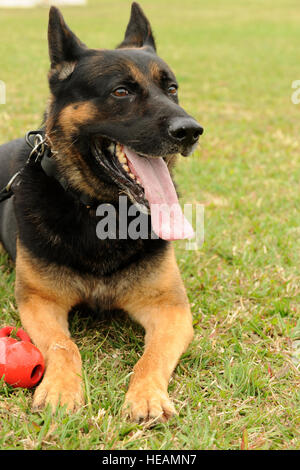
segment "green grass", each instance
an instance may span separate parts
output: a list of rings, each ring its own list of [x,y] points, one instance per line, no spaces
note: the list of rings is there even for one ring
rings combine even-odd
[[[183,243],[177,243],[178,260],[193,310],[195,329],[195,339],[177,367],[170,384],[170,391],[180,415],[167,423],[152,427],[126,423],[121,419],[120,410],[132,368],[143,349],[143,330],[125,318],[114,318],[111,322],[73,315],[70,329],[82,353],[87,405],[71,417],[59,409],[53,418],[49,412],[31,413],[32,391],[14,390],[4,385],[0,390],[0,449],[241,449],[300,449],[299,341],[300,337],[300,246],[299,242],[300,228],[300,145],[299,128],[300,106],[291,103],[292,82],[300,78],[299,51],[300,10],[297,0],[209,0],[172,0],[142,0],[142,4],[153,25],[161,56],[172,66],[179,80],[181,104],[203,124],[205,131],[199,149],[192,158],[180,160],[176,176],[184,202],[199,202],[205,205],[205,243],[199,251],[185,251]],[[46,35],[47,12],[44,8],[26,11],[0,10],[0,79],[7,83],[7,104],[0,107],[0,143],[24,134],[39,125],[47,98],[46,76],[48,67]],[[128,19],[130,2],[126,0],[90,1],[87,8],[70,8],[63,10],[68,24],[89,47],[114,47],[121,39]],[[0,324],[19,324],[13,293],[14,270],[6,255],[0,255]]]

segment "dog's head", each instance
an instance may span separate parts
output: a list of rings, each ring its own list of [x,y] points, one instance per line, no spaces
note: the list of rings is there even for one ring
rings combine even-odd
[[[102,194],[109,188],[109,192],[126,192],[133,202],[147,204],[150,180],[157,172],[161,174],[160,186],[167,186],[166,175],[161,162],[168,162],[171,155],[180,153],[186,157],[193,151],[204,129],[178,105],[178,86],[175,76],[168,66],[156,53],[155,43],[149,22],[138,4],[133,3],[129,22],[123,42],[115,50],[89,49],[70,31],[58,9],[53,6],[50,11],[49,26],[49,51],[51,62],[49,77],[51,97],[46,117],[46,129],[55,157],[75,188],[86,191],[94,196],[99,196],[99,188]]]

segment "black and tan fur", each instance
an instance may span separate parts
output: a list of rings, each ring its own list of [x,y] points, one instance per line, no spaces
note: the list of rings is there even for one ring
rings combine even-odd
[[[22,324],[45,358],[46,370],[44,378],[34,393],[34,409],[50,403],[54,408],[59,401],[71,410],[83,404],[80,354],[68,331],[68,314],[75,305],[86,304],[93,308],[124,310],[145,329],[145,352],[135,366],[123,409],[135,420],[154,418],[165,420],[175,412],[167,391],[170,376],[182,354],[193,337],[192,318],[185,290],[180,276],[171,243],[163,240],[99,240],[96,235],[97,218],[95,212],[65,191],[56,179],[47,176],[39,165],[29,165],[24,170],[21,181],[12,199],[0,204],[0,240],[16,262],[16,296]],[[52,6],[49,21],[49,49],[51,64],[49,75],[50,97],[43,128],[59,173],[74,191],[86,194],[98,204],[105,202],[116,205],[122,189],[97,163],[91,151],[91,141],[98,135],[105,145],[111,140],[130,146],[137,152],[146,155],[163,156],[171,168],[176,153],[188,154],[202,132],[200,126],[178,105],[176,80],[171,70],[156,54],[155,43],[149,23],[138,4],[134,3],[124,41],[114,51],[88,49],[67,27],[59,11]],[[0,147],[0,187],[4,186],[13,174],[24,165],[30,150],[25,141],[19,139]],[[191,126],[194,136],[170,133],[170,126],[181,121]],[[118,97],[112,93],[118,87],[127,87],[130,91],[127,97]]]

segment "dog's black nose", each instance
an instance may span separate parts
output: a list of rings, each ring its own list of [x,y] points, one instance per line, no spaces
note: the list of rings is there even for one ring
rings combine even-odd
[[[191,146],[197,142],[199,138],[199,136],[203,134],[203,129],[194,119],[187,117],[182,118],[174,118],[170,121],[168,130],[173,139],[175,139],[177,142],[187,146]]]

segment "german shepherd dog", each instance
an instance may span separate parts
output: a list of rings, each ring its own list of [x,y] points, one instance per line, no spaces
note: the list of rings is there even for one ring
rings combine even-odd
[[[15,292],[22,325],[44,356],[46,368],[44,377],[34,392],[33,409],[40,409],[49,404],[55,409],[59,403],[71,412],[84,404],[83,397],[80,354],[68,331],[68,313],[76,306],[85,305],[92,309],[125,311],[145,329],[145,351],[134,368],[124,405],[124,414],[135,421],[150,419],[166,420],[176,412],[167,392],[169,379],[180,357],[193,337],[192,318],[185,290],[179,273],[170,239],[181,238],[162,234],[159,223],[154,223],[151,207],[155,204],[178,202],[170,174],[176,154],[189,155],[194,149],[204,129],[178,105],[176,77],[164,61],[158,57],[151,27],[140,6],[134,2],[123,42],[114,50],[87,48],[67,26],[60,11],[54,7],[50,8],[48,35],[51,66],[49,74],[50,97],[40,132],[48,155],[28,165],[31,149],[28,140],[18,139],[0,146],[0,188],[6,185],[15,173],[22,169],[18,184],[14,188],[14,196],[0,204],[0,240],[16,263],[16,281]],[[130,207],[146,207],[142,217],[151,220],[149,234],[155,232],[157,237],[131,238],[127,237],[99,237],[96,230],[99,219],[95,208],[102,204],[113,206],[118,211],[120,194],[125,198]]]

